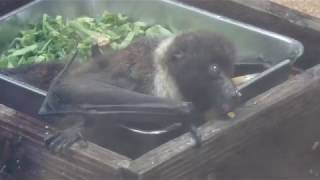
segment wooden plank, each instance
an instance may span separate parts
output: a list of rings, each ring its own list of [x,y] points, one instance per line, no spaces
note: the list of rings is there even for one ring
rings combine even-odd
[[[53,129],[49,127],[44,123],[20,113],[3,105],[0,105],[0,133],[2,137],[6,137],[13,140],[21,136],[22,138],[22,147],[25,153],[25,158],[29,165],[25,169],[26,171],[16,176],[21,176],[25,179],[72,179],[76,180],[89,179],[116,179],[121,177],[120,173],[120,169],[129,165],[130,161],[128,158],[93,144],[89,142],[89,147],[85,149],[81,148],[76,143],[71,149],[71,156],[65,157],[59,157],[52,154],[44,147],[44,139],[47,133],[47,132],[52,133]]]
[[[301,27],[308,28],[315,30],[320,30],[320,20],[317,18],[286,7],[280,5],[269,0],[256,1],[254,0],[230,0],[236,3],[240,4],[244,6],[247,6],[253,9],[253,10],[257,10],[285,20],[290,22],[291,23]]]
[[[271,1],[281,5],[284,6],[288,7],[288,8],[296,10],[302,13],[307,14],[311,16],[320,18],[320,1],[308,0],[269,0]]]
[[[320,134],[319,128],[320,124],[319,118],[320,114],[319,110],[314,109],[314,111],[307,114],[303,113],[290,120],[284,122],[275,127],[269,132],[260,137],[254,142],[230,157],[224,160],[213,172],[219,180],[240,179],[249,179],[268,180],[272,179],[291,180],[314,180],[319,179],[320,166],[319,155],[319,146],[318,146]]]
[[[199,0],[178,0],[190,5],[234,19],[247,23],[272,31],[292,37],[302,42],[305,48],[305,52],[301,57],[297,64],[301,68],[307,69],[319,63],[320,49],[320,21],[319,19],[282,6],[268,0]]]
[[[193,146],[193,141],[188,133],[169,142],[133,161],[130,166],[130,170],[137,173],[140,179],[178,179],[182,177],[192,176],[198,168],[205,172],[210,172],[220,163],[226,158],[237,152],[258,137],[272,130],[281,123],[299,118],[302,114],[315,113],[320,105],[320,99],[318,95],[320,91],[320,64],[304,73],[295,77],[288,81],[262,94],[246,103],[245,105],[237,110],[238,117],[231,121],[225,121],[209,122],[200,128],[200,130],[203,140],[203,146],[197,150]]]
[[[72,156],[68,158],[54,156],[45,150],[43,142],[46,130],[51,131],[53,129],[46,129],[45,124],[21,114],[4,106],[0,106],[0,135],[13,139],[20,135],[24,137],[25,141],[24,147],[29,161],[31,161],[33,171],[28,171],[29,179],[113,179],[117,178],[130,179],[177,179],[190,177],[197,174],[196,171],[209,172],[228,157],[235,153],[266,132],[270,132],[276,126],[284,122],[300,117],[301,113],[308,113],[315,112],[320,100],[313,97],[319,90],[319,81],[320,67],[317,66],[305,74],[267,92],[249,102],[237,112],[238,116],[235,120],[228,122],[224,121],[210,122],[200,128],[204,143],[203,147],[199,149],[193,148],[193,142],[188,133],[169,142],[133,161],[127,158],[90,143],[88,149],[82,150],[76,145],[72,147]],[[214,0],[205,0],[197,1],[181,0],[212,11],[265,28],[274,31],[294,37],[303,42],[306,47],[306,52],[303,56],[304,60],[311,63],[302,66],[307,67],[319,62],[313,58],[320,53],[318,22],[307,16],[296,16],[295,12],[283,17],[285,13],[272,4],[266,1],[260,1],[230,0],[226,1]]]

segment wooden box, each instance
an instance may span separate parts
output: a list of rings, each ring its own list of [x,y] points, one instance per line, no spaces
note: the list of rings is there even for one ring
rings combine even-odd
[[[23,152],[17,152],[22,154],[21,165],[13,174],[3,174],[3,178],[22,179],[98,179],[133,179],[147,180],[154,179],[205,179],[209,173],[216,170],[234,155],[253,144],[262,140],[265,136],[291,122],[302,123],[301,119],[309,118],[311,122],[315,121],[311,117],[318,115],[317,108],[320,102],[320,98],[316,98],[320,88],[320,67],[316,66],[299,75],[292,78],[284,83],[265,92],[247,102],[236,111],[237,118],[230,121],[215,121],[206,123],[199,128],[204,145],[200,148],[195,148],[192,139],[188,133],[182,135],[153,149],[134,159],[122,155],[91,143],[87,149],[82,149],[78,143],[71,148],[71,156],[57,156],[50,153],[44,146],[44,139],[47,133],[55,130],[35,118],[3,105],[0,106],[0,140],[2,149],[13,151],[3,152],[9,162],[15,153],[14,149],[16,141],[22,146]],[[230,14],[231,10],[226,8],[223,12]],[[202,4],[194,1],[188,3]],[[230,1],[231,4],[238,5],[237,3]],[[214,2],[218,7],[218,2]],[[268,23],[273,20],[268,19]]]

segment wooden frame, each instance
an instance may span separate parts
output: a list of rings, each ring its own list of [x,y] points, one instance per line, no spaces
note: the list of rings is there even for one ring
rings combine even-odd
[[[88,149],[81,149],[78,144],[72,147],[72,156],[68,157],[59,157],[51,154],[44,148],[43,139],[47,130],[52,131],[52,129],[46,129],[44,123],[17,112],[4,106],[0,106],[0,125],[1,135],[10,138],[23,137],[23,145],[26,150],[25,154],[30,164],[28,168],[33,167],[31,172],[27,170],[24,179],[34,179],[38,178],[57,179],[136,179],[144,180],[153,179],[180,179],[194,176],[212,171],[218,164],[267,131],[272,131],[273,128],[285,121],[290,121],[295,118],[299,117],[303,114],[314,113],[320,105],[320,98],[315,98],[320,90],[320,64],[302,74],[297,76],[249,101],[237,111],[238,116],[235,120],[229,121],[224,121],[213,123],[211,121],[199,128],[203,139],[203,145],[200,149],[193,148],[193,141],[189,134],[185,134],[149,152],[134,160],[125,157],[90,143]]]
[[[0,137],[13,141],[22,136],[22,145],[28,166],[16,175],[13,179],[51,179],[72,180],[93,179],[98,180],[103,179],[136,180],[163,179],[200,179],[213,170],[222,162],[261,136],[286,122],[294,121],[309,114],[320,115],[317,108],[320,104],[320,98],[316,98],[320,91],[320,64],[278,86],[266,92],[251,100],[237,110],[237,119],[227,121],[209,122],[199,128],[203,139],[203,146],[199,149],[193,148],[193,141],[188,133],[164,144],[134,160],[118,154],[90,143],[88,149],[81,149],[77,144],[71,147],[71,157],[64,157],[53,155],[44,148],[44,138],[47,131],[53,132],[54,129],[46,128],[46,124],[2,105],[0,107]],[[286,18],[276,9],[280,7],[269,2],[246,1],[234,0],[216,2],[209,5],[203,0],[202,7],[219,13],[219,7],[240,8],[237,12],[220,9],[221,14],[262,27],[292,36],[303,42],[306,48],[306,52],[302,59],[311,62],[303,66],[308,67],[319,61],[313,57],[320,52],[317,40],[319,27],[318,20],[293,12],[291,16]],[[199,7],[195,1],[187,1]],[[240,12],[249,12],[239,16]],[[269,24],[277,24],[272,26]]]

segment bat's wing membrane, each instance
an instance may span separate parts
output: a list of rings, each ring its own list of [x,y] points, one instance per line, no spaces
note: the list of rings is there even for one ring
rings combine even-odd
[[[56,86],[52,86],[48,93],[39,113],[42,115],[57,115],[78,114],[107,116],[110,115],[139,115],[168,116],[175,116],[186,115],[191,113],[192,108],[191,103],[174,101],[169,99],[156,97],[134,92],[107,84],[93,79],[75,78],[69,81],[64,81]]]
[[[76,55],[71,60],[56,78],[51,85],[46,97],[40,109],[39,114],[45,116],[65,116],[77,114],[81,115],[87,119],[95,119],[108,121],[116,119],[117,123],[133,131],[138,131],[147,134],[158,133],[162,133],[162,131],[167,131],[178,128],[183,124],[190,128],[190,131],[199,143],[200,142],[199,138],[191,122],[195,118],[192,104],[187,102],[181,102],[164,98],[157,97],[131,91],[123,88],[117,87],[107,82],[94,74],[90,75],[82,75],[77,77],[73,76],[72,78],[67,75],[67,70]],[[166,125],[157,130],[146,131],[140,128],[145,126],[145,123],[152,124],[157,124]],[[138,126],[130,126],[133,124],[138,124]]]

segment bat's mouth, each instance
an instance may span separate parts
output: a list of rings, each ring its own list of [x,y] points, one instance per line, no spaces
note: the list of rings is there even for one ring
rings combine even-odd
[[[242,95],[237,89],[234,89],[234,93],[232,93],[230,97],[228,102],[222,103],[220,109],[221,109],[221,113],[226,114],[231,113],[229,112],[233,112],[233,111],[238,103],[239,103],[239,101]]]
[[[221,108],[222,109],[222,113],[225,114],[226,114],[232,111],[233,108],[232,107],[230,104],[223,104]]]
[[[233,112],[236,107],[239,103],[240,97],[241,97],[241,93],[238,90],[233,84],[234,83],[227,81],[229,82],[224,82],[224,84],[213,90],[211,91],[213,92],[210,99],[212,99],[213,103],[213,105],[216,109],[217,113],[218,113],[224,116],[231,112]]]

